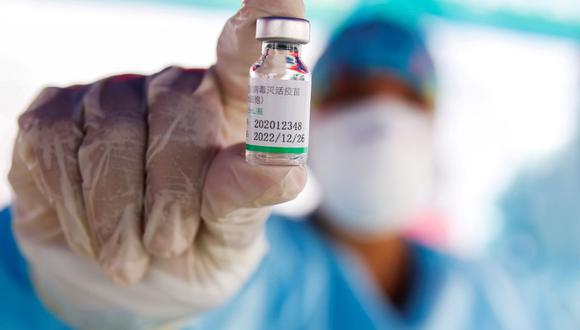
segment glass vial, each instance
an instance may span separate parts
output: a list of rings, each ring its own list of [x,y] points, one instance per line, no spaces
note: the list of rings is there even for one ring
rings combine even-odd
[[[311,74],[300,58],[301,45],[309,42],[310,26],[308,20],[288,17],[264,17],[257,20],[256,33],[256,38],[262,41],[262,55],[250,69],[249,76],[248,104],[246,140],[246,160],[251,163],[265,165],[301,165],[305,163],[307,158],[310,111]]]

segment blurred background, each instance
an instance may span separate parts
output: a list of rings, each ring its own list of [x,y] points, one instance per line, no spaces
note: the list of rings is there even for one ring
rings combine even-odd
[[[389,13],[403,20],[420,15],[424,21],[430,49],[434,57],[438,75],[437,98],[439,165],[439,184],[433,207],[440,218],[439,244],[452,252],[465,256],[478,256],[492,241],[501,221],[498,201],[520,171],[551,156],[571,143],[578,134],[580,102],[580,6],[576,0],[394,0],[389,2]],[[16,131],[16,119],[42,87],[49,85],[64,86],[125,72],[151,74],[169,65],[207,67],[215,61],[215,44],[224,22],[239,6],[240,0],[176,0],[172,1],[150,0],[103,1],[75,0],[0,0],[0,168],[0,203],[2,207],[10,203],[10,190],[6,177],[10,164],[10,156]],[[303,49],[305,62],[312,67],[334,28],[360,2],[352,0],[333,1],[329,0],[306,0],[308,18],[312,20],[312,42]],[[311,180],[308,187],[296,201],[278,207],[279,212],[298,214],[306,212],[315,206],[317,199],[316,182]]]

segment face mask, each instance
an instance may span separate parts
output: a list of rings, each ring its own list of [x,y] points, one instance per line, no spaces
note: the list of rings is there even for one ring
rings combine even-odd
[[[342,109],[331,109],[333,114],[314,125],[309,163],[323,190],[321,210],[328,222],[346,233],[367,238],[389,232],[399,232],[404,228],[411,215],[430,198],[434,168],[432,127],[428,115],[408,104],[382,99],[376,99],[350,105]]]

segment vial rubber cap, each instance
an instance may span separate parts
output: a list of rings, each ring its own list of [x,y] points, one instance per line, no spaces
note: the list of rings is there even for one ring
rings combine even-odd
[[[290,17],[271,16],[267,17],[258,18],[256,25],[256,39],[262,41],[285,41],[305,44],[310,41],[310,22],[306,19]]]

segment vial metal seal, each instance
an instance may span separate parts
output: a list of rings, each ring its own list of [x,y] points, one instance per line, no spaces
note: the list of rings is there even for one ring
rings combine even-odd
[[[251,163],[266,165],[303,165],[307,158],[310,109],[311,75],[300,56],[302,44],[308,43],[310,38],[310,22],[304,19],[288,17],[262,17],[256,21],[256,39],[262,41],[262,53],[258,61],[251,66],[249,74],[248,105],[246,139],[246,160]]]

